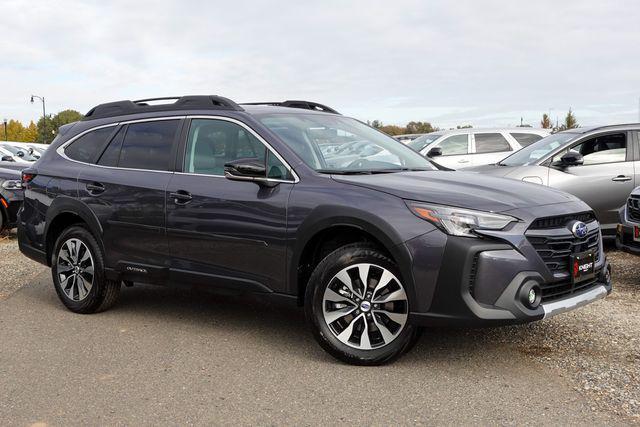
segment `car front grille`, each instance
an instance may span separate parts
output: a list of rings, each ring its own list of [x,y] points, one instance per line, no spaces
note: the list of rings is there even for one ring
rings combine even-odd
[[[541,285],[543,302],[547,302],[568,297],[573,293],[580,292],[596,285],[597,277],[583,282],[573,284],[571,280],[570,265],[570,256],[590,250],[595,252],[595,262],[598,263],[600,259],[600,227],[593,227],[596,218],[594,216],[588,224],[590,230],[584,238],[575,237],[567,226],[572,221],[590,217],[583,214],[573,216],[553,217],[553,219],[545,218],[536,220],[525,234],[527,238],[554,277],[554,281]],[[548,227],[547,224],[559,224],[555,218],[564,218],[566,221],[555,227]]]
[[[629,219],[633,221],[640,222],[640,196],[632,195],[627,201],[627,215]]]
[[[588,290],[598,285],[597,280],[601,269],[596,271],[596,276],[592,279],[573,284],[570,279],[541,285],[542,299],[541,303],[550,302],[569,297],[573,294]]]
[[[580,221],[585,223],[589,223],[596,220],[595,214],[591,211],[587,212],[572,214],[541,218],[535,220],[529,228],[531,230],[539,230],[546,229],[563,228],[568,223],[572,221]]]
[[[551,272],[569,272],[569,266],[570,256],[584,252],[591,249],[595,249],[595,257],[597,262],[599,259],[599,228],[588,233],[585,238],[580,239],[572,235],[555,237],[551,236],[527,236],[529,241],[543,260]]]

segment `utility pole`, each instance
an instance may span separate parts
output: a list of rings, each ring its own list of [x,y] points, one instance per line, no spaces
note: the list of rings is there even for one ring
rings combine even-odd
[[[5,117],[3,120],[4,128],[4,133],[5,141],[8,141],[8,137],[7,130],[8,121]]]

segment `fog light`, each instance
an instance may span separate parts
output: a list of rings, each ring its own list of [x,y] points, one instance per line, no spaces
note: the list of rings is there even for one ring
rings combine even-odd
[[[541,289],[539,285],[536,281],[531,280],[523,284],[519,292],[519,298],[522,304],[526,307],[530,309],[536,309],[540,305],[542,297],[541,293]]]

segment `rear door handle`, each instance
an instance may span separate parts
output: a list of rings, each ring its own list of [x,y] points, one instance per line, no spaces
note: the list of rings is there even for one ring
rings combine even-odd
[[[86,184],[86,188],[88,192],[92,195],[98,195],[104,192],[105,190],[105,186],[101,183],[97,182],[94,182]]]
[[[471,161],[464,159],[462,159],[457,162],[459,163],[468,163]]]
[[[629,181],[632,179],[631,177],[623,175],[619,175],[613,178],[612,177],[612,181],[620,182],[624,182]]]
[[[192,194],[184,190],[178,190],[175,192],[171,192],[170,194],[170,198],[172,198],[175,204],[179,205],[183,205],[188,203],[193,199]]]

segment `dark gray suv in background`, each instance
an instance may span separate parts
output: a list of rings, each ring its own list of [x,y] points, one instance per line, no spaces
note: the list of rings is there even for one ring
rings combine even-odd
[[[202,286],[255,294],[304,306],[313,334],[324,349],[341,360],[356,364],[383,364],[402,354],[416,340],[419,326],[445,324],[476,326],[512,324],[539,320],[604,297],[611,291],[610,270],[602,248],[600,226],[589,206],[572,195],[538,185],[482,175],[436,170],[428,160],[386,135],[322,105],[304,101],[239,105],[219,96],[185,96],[157,106],[152,100],[114,102],[97,106],[80,122],[63,127],[52,146],[34,166],[22,172],[25,198],[19,221],[19,245],[24,254],[51,267],[56,291],[65,306],[78,314],[106,310],[116,301],[121,285],[139,282],[173,286]]]

